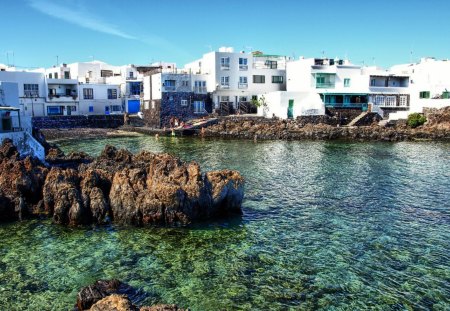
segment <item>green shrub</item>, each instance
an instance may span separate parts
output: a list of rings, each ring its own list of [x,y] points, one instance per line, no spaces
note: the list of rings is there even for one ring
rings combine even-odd
[[[425,116],[419,113],[413,113],[408,116],[407,123],[411,128],[415,128],[424,124],[427,120]]]

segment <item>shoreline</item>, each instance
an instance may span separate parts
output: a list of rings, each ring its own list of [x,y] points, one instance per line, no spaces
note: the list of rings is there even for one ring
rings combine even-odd
[[[369,126],[339,127],[321,124],[315,125],[308,124],[305,126],[290,130],[289,126],[280,128],[279,122],[267,123],[260,125],[252,125],[250,128],[242,123],[231,122],[226,121],[223,123],[221,122],[216,126],[206,128],[203,135],[199,131],[190,135],[184,135],[177,133],[176,137],[194,137],[200,139],[223,139],[244,140],[277,141],[281,140],[290,141],[334,141],[357,142],[399,142],[403,141],[418,142],[433,142],[435,141],[450,142],[450,130],[441,128],[431,127],[423,127],[412,129],[405,126],[388,127],[384,127],[376,125]],[[153,132],[158,131],[160,136],[170,137],[170,131],[165,132],[143,127],[127,127],[116,129],[103,129],[80,128],[74,129],[45,129],[41,130],[47,140],[51,143],[56,143],[61,140],[92,139],[100,139],[105,138],[153,136]],[[295,128],[295,120],[290,124]]]

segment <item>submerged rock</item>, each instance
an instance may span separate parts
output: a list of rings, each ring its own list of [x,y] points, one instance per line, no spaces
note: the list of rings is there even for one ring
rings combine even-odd
[[[0,149],[0,220],[16,220],[28,216],[45,215],[52,218],[55,223],[74,226],[94,223],[101,224],[110,220],[123,224],[142,225],[184,225],[203,219],[239,213],[243,197],[244,180],[238,172],[227,170],[202,173],[198,164],[194,162],[186,163],[168,154],[155,154],[145,151],[135,155],[125,150],[120,150],[108,145],[97,159],[74,156],[74,162],[70,162],[64,155],[62,161],[57,160],[57,151],[50,153],[55,164],[64,162],[64,166],[57,165],[49,168],[38,161],[31,158],[21,159],[11,141],[5,141]]]
[[[132,301],[138,291],[126,284],[114,279],[115,280],[99,280],[92,284],[81,289],[77,296],[77,301],[75,306],[75,310],[82,311],[82,310],[99,311],[185,311],[184,309],[178,308],[178,306],[173,304],[169,305],[165,305],[145,306],[140,308],[134,305]]]

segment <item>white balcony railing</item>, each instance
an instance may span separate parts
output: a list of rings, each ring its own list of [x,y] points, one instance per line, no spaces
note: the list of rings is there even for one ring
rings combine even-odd
[[[194,92],[197,93],[201,93],[199,94],[206,93],[207,93],[207,88],[205,87],[194,87]]]
[[[247,89],[248,87],[248,83],[239,83],[238,86],[239,89]]]
[[[230,88],[229,84],[221,84],[220,87],[222,89],[229,89]]]
[[[248,65],[239,65],[239,70],[248,70]]]

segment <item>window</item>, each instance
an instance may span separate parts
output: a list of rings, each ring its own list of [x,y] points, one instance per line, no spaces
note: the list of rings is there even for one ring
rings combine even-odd
[[[430,98],[430,92],[428,91],[422,91],[421,93],[420,91],[420,96],[418,96],[422,99],[426,99]]]
[[[58,73],[55,72],[54,75],[55,79],[58,79]]]
[[[47,115],[50,116],[59,115],[63,115],[63,107],[61,106],[47,106]]]
[[[229,76],[222,76],[221,79],[221,86],[227,88],[229,87]]]
[[[272,83],[278,83],[280,84],[284,82],[284,77],[282,76],[272,76]]]
[[[38,84],[24,84],[24,93],[25,97],[38,97],[39,95],[39,88]]]
[[[253,75],[253,83],[265,83],[265,76],[263,75]]]
[[[76,112],[77,111],[77,107],[75,106],[68,106],[68,110],[72,112]]]
[[[174,80],[165,80],[164,84],[163,85],[166,91],[174,91],[175,89],[176,81]]]
[[[349,87],[350,85],[350,79],[349,78],[345,78],[344,81],[344,87]]]
[[[375,79],[371,79],[370,86],[375,86],[376,84],[376,80]]]
[[[229,96],[221,96],[220,98],[220,102],[228,102],[229,100]]]
[[[238,88],[247,88],[248,86],[248,78],[245,76],[241,76],[240,75],[239,80]]]
[[[247,102],[247,97],[245,96],[240,96],[239,98],[239,102]]]
[[[90,113],[94,112],[94,107],[93,106],[89,106],[89,111]]]
[[[130,95],[140,95],[142,89],[142,83],[140,82],[129,82],[129,85]]]
[[[111,70],[101,70],[101,77],[109,77],[113,76],[113,71]]]
[[[189,85],[189,81],[187,80],[183,80],[182,83],[183,88],[184,87],[188,87]]]
[[[407,95],[400,95],[399,98],[399,105],[404,107],[407,106],[407,99],[408,99]]]
[[[64,74],[64,79],[70,79],[70,72],[69,71],[65,71]]]
[[[318,74],[315,74],[316,82],[316,88],[334,88],[335,86],[335,74],[320,73],[316,73]]]
[[[122,110],[122,109],[121,105],[111,105],[110,107],[110,111],[113,112],[121,112]]]
[[[93,89],[91,88],[84,88],[83,91],[83,98],[86,99],[92,99],[94,98],[93,93]]]
[[[229,69],[230,65],[230,58],[228,57],[222,57],[221,60],[221,69]]]
[[[193,106],[194,104],[194,113],[204,113],[205,111],[205,105],[203,101],[194,101]]]
[[[48,77],[50,78],[48,79],[52,79],[53,76],[52,73],[49,73]]]
[[[129,73],[129,78],[134,78],[134,73],[135,72],[131,71]]]
[[[187,106],[188,105],[188,101],[184,99],[182,99],[181,102],[181,106]]]
[[[390,107],[396,106],[396,96],[386,96],[386,100],[385,105],[388,106],[392,106]]]
[[[265,63],[266,67],[270,69],[277,69],[277,61],[275,61],[267,60]]]
[[[247,70],[248,68],[248,59],[246,58],[239,58],[239,69],[242,70]]]
[[[385,101],[385,96],[380,95],[376,95],[375,99],[375,103],[376,105],[380,105],[380,106],[384,105]]]
[[[117,99],[117,89],[108,89],[108,99]]]
[[[195,81],[194,84],[195,88],[194,92],[199,93],[206,93],[206,81]]]
[[[49,96],[55,96],[56,94],[56,89],[54,88],[49,88]]]

